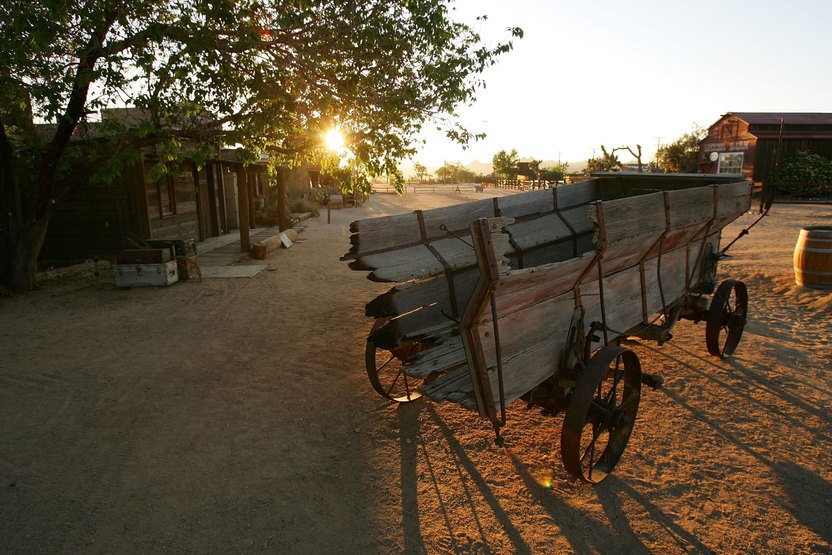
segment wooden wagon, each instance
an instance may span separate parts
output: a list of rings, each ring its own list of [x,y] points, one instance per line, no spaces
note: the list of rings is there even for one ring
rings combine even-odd
[[[560,451],[566,470],[587,482],[598,482],[608,475],[619,459],[632,432],[643,383],[657,388],[662,378],[642,372],[636,353],[623,346],[621,340],[632,336],[663,342],[670,339],[672,328],[680,318],[706,322],[706,349],[715,356],[728,357],[738,344],[747,316],[747,292],[744,283],[728,279],[717,287],[715,280],[722,228],[750,209],[752,183],[715,175],[652,176],[641,174],[602,177],[574,184],[430,210],[352,222],[351,250],[344,256],[353,270],[368,271],[372,281],[402,282],[366,305],[366,316],[376,318],[365,349],[368,379],[379,394],[402,403],[425,395],[433,400],[452,402],[474,410],[492,423],[499,444],[508,404],[521,398],[553,415],[564,412]]]

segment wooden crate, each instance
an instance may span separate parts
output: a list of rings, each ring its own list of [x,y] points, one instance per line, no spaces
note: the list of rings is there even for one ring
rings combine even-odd
[[[184,281],[185,280],[201,277],[201,273],[196,256],[177,256],[176,259],[178,275],[179,279]]]

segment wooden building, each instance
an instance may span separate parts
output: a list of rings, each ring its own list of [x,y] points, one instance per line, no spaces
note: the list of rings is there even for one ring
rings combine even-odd
[[[201,167],[190,161],[182,162],[178,171],[155,181],[150,180],[149,170],[158,159],[154,148],[143,148],[137,162],[124,168],[120,176],[109,183],[88,182],[81,185],[57,204],[49,225],[45,242],[39,260],[40,268],[69,263],[95,257],[106,258],[120,250],[134,246],[134,239],[192,239],[198,241],[240,230],[241,250],[248,250],[249,229],[254,226],[256,206],[266,203],[269,189],[266,179],[267,162],[244,164],[238,160],[233,149],[224,149]]]
[[[832,113],[728,112],[708,128],[708,134],[699,144],[699,173],[741,174],[759,183],[774,179],[776,170],[780,164],[798,152],[805,151],[832,159]]]

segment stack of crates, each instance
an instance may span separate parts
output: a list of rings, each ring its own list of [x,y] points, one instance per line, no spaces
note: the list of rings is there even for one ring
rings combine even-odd
[[[201,274],[197,260],[197,246],[195,239],[153,239],[144,241],[149,245],[156,248],[165,248],[169,249],[171,256],[175,259],[180,280],[187,280],[199,276],[201,281]]]

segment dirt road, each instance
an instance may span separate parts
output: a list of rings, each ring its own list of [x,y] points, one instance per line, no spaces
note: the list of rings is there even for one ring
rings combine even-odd
[[[468,411],[423,400],[395,407],[372,392],[363,370],[364,340],[370,327],[362,306],[385,289],[337,260],[349,248],[349,220],[483,197],[471,195],[376,195],[369,203],[308,221],[296,246],[269,254],[270,270],[250,279],[210,279],[184,282],[162,289],[116,289],[108,277],[77,276],[46,284],[39,292],[0,301],[0,547],[2,553],[47,552],[520,553],[829,553],[832,549],[832,294],[793,287],[790,258],[800,226],[832,223],[832,207],[780,206],[733,249],[734,257],[720,264],[721,273],[749,283],[752,318],[734,359],[724,362],[706,356],[703,325],[679,324],[672,343],[635,345],[644,367],[666,376],[665,388],[644,394],[632,441],[614,475],[597,488],[575,483],[560,466],[558,447],[561,419],[546,418],[518,403],[509,408],[505,448],[496,448],[489,425]],[[746,216],[724,234],[731,238],[752,219]]]

